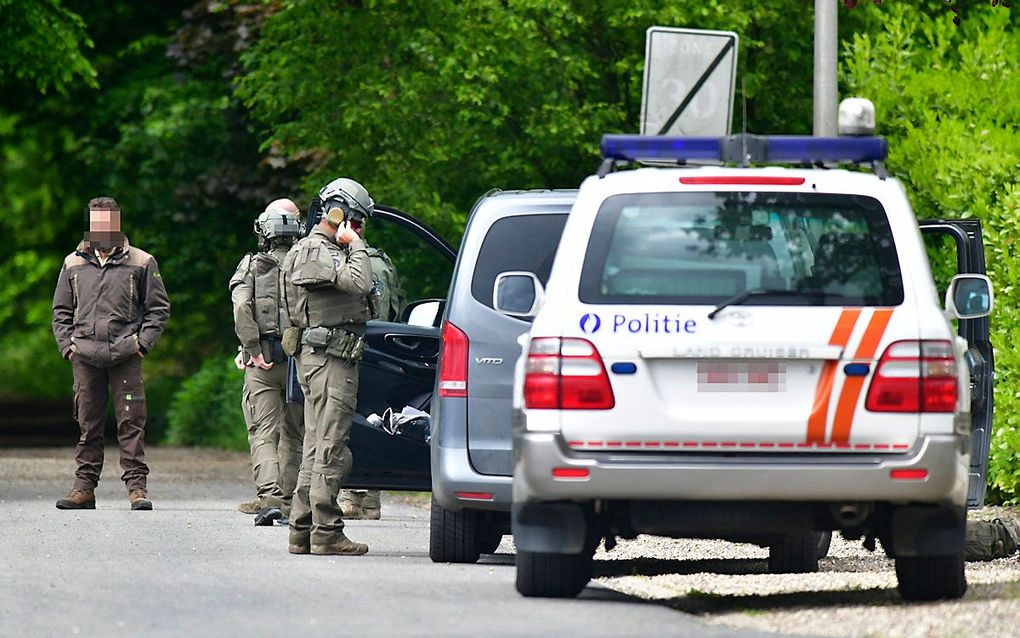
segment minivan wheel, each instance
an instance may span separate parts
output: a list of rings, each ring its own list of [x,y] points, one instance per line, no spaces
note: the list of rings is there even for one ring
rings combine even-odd
[[[516,589],[525,597],[574,598],[581,592],[591,579],[593,572],[593,552],[586,551],[579,554],[555,554],[518,551],[516,557]]]
[[[811,532],[806,534],[784,536],[781,540],[770,545],[769,549],[768,568],[770,573],[802,573],[817,572],[821,539],[821,532]]]
[[[957,599],[963,596],[967,589],[964,553],[948,556],[928,556],[900,557],[895,559],[895,566],[900,594],[906,601],[927,601],[945,599]]]
[[[433,496],[431,506],[429,555],[433,562],[463,563],[474,563],[478,561],[481,552],[480,537],[482,517],[480,512],[468,509],[457,511],[451,511],[442,507]]]

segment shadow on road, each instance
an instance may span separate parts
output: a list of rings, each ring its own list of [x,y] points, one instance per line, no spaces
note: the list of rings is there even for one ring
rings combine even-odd
[[[702,573],[729,575],[764,574],[768,572],[765,559],[716,559],[674,560],[643,558],[622,560],[596,560],[594,566],[594,577],[647,576],[656,576],[668,574],[688,575]]]

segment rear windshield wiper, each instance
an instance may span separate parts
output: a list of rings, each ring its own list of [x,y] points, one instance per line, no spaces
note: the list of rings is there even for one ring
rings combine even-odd
[[[753,297],[772,296],[815,297],[828,297],[841,298],[842,295],[816,291],[776,290],[752,289],[738,294],[723,301],[714,308],[707,316],[709,319],[713,319],[720,311],[729,306],[734,305],[740,305]]]

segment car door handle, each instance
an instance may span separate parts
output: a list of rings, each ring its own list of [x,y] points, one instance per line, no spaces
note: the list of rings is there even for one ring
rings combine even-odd
[[[420,340],[412,338],[395,335],[391,335],[390,340],[391,342],[402,349],[414,352],[418,351],[423,343]]]

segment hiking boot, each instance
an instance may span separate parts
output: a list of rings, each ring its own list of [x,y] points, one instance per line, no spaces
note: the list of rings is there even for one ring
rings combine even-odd
[[[257,500],[249,502],[245,502],[238,505],[238,511],[245,514],[254,515],[259,513],[261,509],[260,502]]]
[[[361,511],[362,511],[362,518],[368,520],[379,520],[381,517],[381,508],[377,508],[363,507]]]
[[[130,491],[128,495],[131,510],[153,510],[153,503],[148,499],[146,490],[142,488],[137,488]]]
[[[283,516],[280,518],[276,520],[277,524],[281,526],[289,526],[289,519],[287,516]]]
[[[360,503],[345,497],[339,500],[343,519],[354,520],[359,520],[365,518],[365,514]]]
[[[61,510],[82,509],[95,509],[96,505],[94,491],[86,489],[73,488],[66,497],[59,499],[56,503],[56,508]]]
[[[280,520],[283,516],[282,511],[277,507],[266,507],[261,509],[254,519],[254,526],[272,526],[276,520]]]
[[[292,554],[310,554],[311,552],[308,534],[302,535],[296,535],[291,533],[289,540],[288,552]]]
[[[343,502],[341,505],[342,518],[345,520],[360,520],[365,518],[364,512],[361,507],[354,505],[349,502]]]
[[[311,545],[311,553],[315,555],[350,555],[354,556],[367,554],[369,548],[367,544],[354,542],[345,536],[341,536],[340,540],[335,543],[324,545]]]

